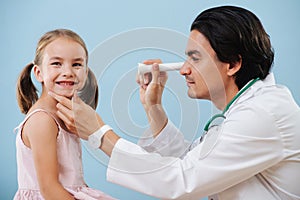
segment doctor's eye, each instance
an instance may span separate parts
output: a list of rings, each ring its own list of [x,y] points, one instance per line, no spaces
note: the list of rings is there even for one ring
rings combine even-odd
[[[196,62],[200,60],[200,59],[193,56],[191,57],[192,61]]]

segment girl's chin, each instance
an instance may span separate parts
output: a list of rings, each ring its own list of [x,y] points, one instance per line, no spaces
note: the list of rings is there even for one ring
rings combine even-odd
[[[65,97],[69,99],[71,99],[73,97],[74,93],[75,92],[69,93],[57,92],[53,92],[56,93],[58,95]]]
[[[66,98],[71,99],[72,99],[72,98],[74,94],[70,95],[64,95]]]

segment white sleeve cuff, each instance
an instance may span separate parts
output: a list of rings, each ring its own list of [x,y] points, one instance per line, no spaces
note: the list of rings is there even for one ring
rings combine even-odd
[[[181,157],[186,151],[186,149],[189,144],[185,140],[183,135],[169,119],[168,122],[166,126],[165,127],[156,138],[153,138],[151,129],[150,128],[146,130],[143,136],[139,141],[138,144],[139,145],[149,152],[156,152],[164,156],[170,156]]]

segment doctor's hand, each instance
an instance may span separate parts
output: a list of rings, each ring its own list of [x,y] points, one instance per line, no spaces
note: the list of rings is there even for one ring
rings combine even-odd
[[[63,96],[60,96],[51,92],[48,94],[58,101],[57,108],[58,110],[56,114],[65,124],[69,131],[76,134],[81,138],[87,140],[88,136],[100,128],[104,123],[100,117],[90,106],[86,104],[78,97],[76,92],[71,100]]]
[[[149,108],[149,107],[154,105],[161,104],[161,101],[164,88],[165,85],[168,77],[166,72],[161,72],[160,73],[158,64],[163,62],[159,59],[156,59],[152,60],[147,60],[142,63],[149,65],[153,64],[151,73],[147,73],[143,75],[137,75],[137,82],[140,86],[140,100],[144,107],[146,111],[146,113]]]
[[[152,72],[137,76],[137,82],[140,86],[140,100],[143,105],[146,112],[149,123],[154,137],[156,137],[166,125],[168,121],[168,119],[162,106],[162,96],[166,82],[168,77],[166,72],[160,72],[159,69],[158,63],[161,63],[161,60],[157,59],[158,60],[147,60],[142,63],[149,65],[152,64]]]

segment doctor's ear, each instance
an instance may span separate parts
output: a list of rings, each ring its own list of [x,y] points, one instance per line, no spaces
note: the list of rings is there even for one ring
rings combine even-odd
[[[239,54],[239,60],[235,62],[229,64],[227,70],[227,74],[228,76],[232,76],[236,74],[240,69],[242,64],[242,58]]]
[[[38,65],[34,65],[33,69],[34,75],[37,80],[38,81],[42,83],[43,82],[43,78],[41,70],[39,66]]]

